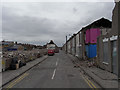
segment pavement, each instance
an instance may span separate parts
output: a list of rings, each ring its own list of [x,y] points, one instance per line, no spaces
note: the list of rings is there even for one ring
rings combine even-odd
[[[74,57],[70,54],[68,54],[68,55],[74,63],[75,65],[76,63],[76,67],[79,67],[81,71],[81,68],[87,76],[88,75],[92,80],[93,78],[93,82],[94,80],[100,87],[105,88],[118,88],[118,82],[117,75],[114,74],[107,71],[101,69],[94,66],[90,67],[87,66],[86,61],[78,59],[77,57]]]
[[[79,68],[75,68],[73,63],[67,55],[62,51],[58,52],[60,53],[57,53],[53,56],[48,56],[48,58],[41,63],[38,64],[21,75],[17,78],[10,82],[6,84],[3,88],[100,88],[98,84],[94,82],[82,73]],[[5,74],[4,72],[3,76],[3,80],[6,81],[7,75],[9,78],[8,74]],[[16,75],[16,72],[14,72],[13,75]],[[18,72],[20,71],[15,70]],[[40,61],[39,58],[38,60]]]
[[[16,70],[8,70],[1,73],[0,72],[0,76],[2,77],[2,86],[3,86],[10,82],[16,78],[21,75],[25,72],[27,71],[36,65],[45,60],[48,56],[46,55],[47,56],[42,56],[42,57],[35,60],[31,61],[26,64],[26,66],[24,66]]]

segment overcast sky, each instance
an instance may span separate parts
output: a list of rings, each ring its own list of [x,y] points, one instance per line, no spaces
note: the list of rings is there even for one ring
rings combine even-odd
[[[54,40],[55,43],[60,46],[64,44],[62,43],[65,43],[65,36],[69,34],[77,33],[81,28],[91,23],[96,20],[100,19],[100,18],[104,17],[110,20],[112,20],[112,11],[114,7],[114,3],[112,2],[104,2],[98,3],[92,2],[93,3],[82,2],[18,2],[4,2],[2,8],[2,34],[3,40],[9,40],[16,41],[24,43],[38,44],[43,45],[50,41],[50,40]]]

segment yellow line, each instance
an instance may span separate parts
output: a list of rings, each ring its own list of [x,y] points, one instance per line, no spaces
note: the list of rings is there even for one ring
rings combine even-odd
[[[9,88],[11,88],[20,80],[24,78],[24,77],[21,78],[17,80],[18,81],[9,86]]]
[[[17,82],[18,79],[23,78],[21,77],[17,79],[13,82],[11,83],[10,83],[8,87],[6,88],[8,88],[16,82]]]
[[[27,75],[23,75],[25,76],[17,80],[17,82],[12,85],[10,85],[12,86],[8,88],[11,88],[17,83],[27,76],[29,74],[25,74]]]
[[[95,89],[97,87],[87,78],[86,78],[92,85]]]
[[[13,83],[8,87],[11,88],[20,81],[28,75],[29,74],[26,74],[24,75],[18,79]]]
[[[26,74],[24,74],[17,79],[11,83],[9,84],[8,89],[9,87],[10,86],[16,82],[18,82],[16,81],[20,79]]]
[[[24,77],[28,75],[26,75],[20,79],[15,83],[8,88],[12,88],[16,83],[20,81],[24,78],[26,78]]]
[[[83,78],[87,84],[88,84],[90,88],[93,88],[85,78],[83,76]]]
[[[20,78],[19,78],[13,82],[7,87],[8,89],[15,84],[18,80],[22,78],[21,76]]]
[[[27,73],[25,73],[17,79],[11,83],[10,83],[8,87],[7,86],[8,89],[13,87],[16,83],[20,81],[28,75],[30,74]]]
[[[88,85],[94,90],[94,89],[98,90],[94,84],[86,77],[81,74],[81,75]]]

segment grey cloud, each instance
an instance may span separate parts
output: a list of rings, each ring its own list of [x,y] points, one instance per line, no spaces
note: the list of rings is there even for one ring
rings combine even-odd
[[[16,40],[23,41],[23,39],[25,43],[27,40],[30,44],[30,42],[34,42],[35,43],[37,41],[39,41],[40,44],[40,41],[43,42],[47,41],[46,42],[47,44],[48,40],[55,39],[57,42],[57,37],[59,41],[60,37],[61,39],[62,34],[61,30],[62,28],[57,27],[55,23],[53,23],[57,21],[53,20],[53,21],[48,19],[42,18],[36,19],[38,18],[30,17],[18,17],[14,16],[10,18],[9,17],[8,21],[3,21],[3,36],[6,37],[4,38],[9,37],[9,39],[14,40],[18,41]],[[41,39],[41,36],[43,40],[38,40],[40,39]],[[35,39],[39,39],[37,40]],[[4,19],[4,16],[3,17]],[[14,37],[16,38],[13,38]]]
[[[3,24],[3,39],[12,40],[19,41],[17,42],[27,43],[40,44],[42,45],[48,42],[52,39],[60,46],[65,42],[65,35],[72,34],[80,30],[80,28],[81,28],[102,17],[105,17],[111,20],[112,14],[112,10],[114,6],[114,3],[56,3],[30,3],[24,4],[24,8],[21,6],[19,5],[23,5],[22,3],[17,5],[20,7],[17,7],[16,5],[16,9],[14,5],[8,4],[3,6],[2,18]]]

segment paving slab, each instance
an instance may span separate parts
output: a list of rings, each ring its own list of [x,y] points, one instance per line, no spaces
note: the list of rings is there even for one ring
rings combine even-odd
[[[92,78],[95,82],[99,83],[100,86],[102,86],[102,88],[118,88],[118,81],[117,81],[115,76],[114,79],[115,80],[104,78],[106,79],[102,79],[101,80],[100,75],[96,75],[96,73],[95,75],[96,71],[94,71],[92,69],[92,71],[89,69],[82,66],[82,68],[80,65],[80,69],[81,67],[83,71],[84,70],[85,73]],[[102,73],[102,76],[106,76],[106,73]],[[109,74],[109,78],[110,76],[112,74]],[[98,72],[100,71],[97,71],[97,73]],[[105,72],[105,71],[104,70],[104,72]],[[107,71],[106,70],[106,72],[107,72]],[[93,74],[93,72],[94,72],[94,73]],[[107,74],[107,76],[108,76],[108,75]]]
[[[93,67],[89,68],[90,71],[99,77],[103,80],[117,80],[117,78],[118,80],[117,75],[114,74],[109,72],[95,67]]]

